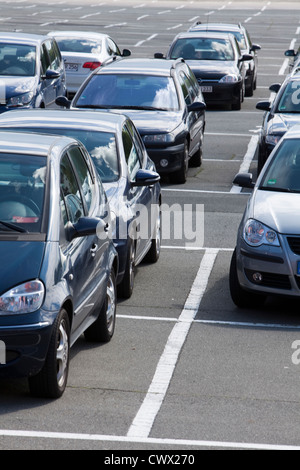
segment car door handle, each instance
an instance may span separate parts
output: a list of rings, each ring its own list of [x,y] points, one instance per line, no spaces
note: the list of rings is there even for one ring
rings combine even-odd
[[[90,247],[90,252],[92,255],[92,257],[95,257],[96,253],[98,249],[98,245],[97,244],[93,244],[91,248]]]

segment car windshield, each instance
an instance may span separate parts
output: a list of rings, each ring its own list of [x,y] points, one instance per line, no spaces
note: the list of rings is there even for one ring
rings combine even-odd
[[[59,127],[53,127],[47,124],[47,128],[28,128],[22,127],[22,131],[33,133],[44,133],[58,135],[62,135],[77,139],[82,142],[90,154],[103,183],[117,181],[119,178],[119,165],[116,140],[115,134],[113,133],[98,131],[92,131],[84,129]]]
[[[300,113],[300,80],[293,80],[288,82],[283,92],[276,108],[276,112],[281,113]]]
[[[0,76],[35,76],[36,58],[36,50],[35,46],[19,44],[0,43]]]
[[[260,189],[273,191],[292,192],[300,192],[300,139],[288,139],[283,140],[276,153],[267,167],[260,185]]]
[[[89,107],[102,108],[140,109],[173,111],[179,109],[178,98],[174,83],[171,77],[137,74],[125,74],[98,74],[93,76],[86,85],[75,102],[75,107],[91,108]]]
[[[213,60],[230,61],[234,60],[234,52],[229,40],[225,39],[211,38],[182,38],[177,40],[172,49],[171,54],[171,59],[175,59],[181,57],[188,60]]]
[[[45,189],[47,161],[45,157],[35,156],[6,154],[2,153],[0,156],[0,232],[6,231],[29,232],[40,232],[42,220]]]
[[[95,41],[87,39],[82,39],[66,37],[55,37],[56,41],[59,47],[62,52],[69,52],[86,53],[91,54],[89,53],[100,54],[101,52],[101,44]]]

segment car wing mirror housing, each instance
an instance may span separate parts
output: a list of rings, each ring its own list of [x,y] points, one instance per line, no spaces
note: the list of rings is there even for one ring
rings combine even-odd
[[[141,169],[137,171],[135,178],[135,180],[131,182],[132,187],[150,186],[154,185],[160,181],[160,176],[157,172],[150,170],[145,170]]]
[[[164,54],[160,52],[156,52],[155,54],[154,52],[154,58],[163,59],[165,58]]]
[[[288,50],[286,50],[284,54],[285,56],[290,57],[294,57],[298,54],[294,51],[296,50],[290,49]]]
[[[69,223],[67,228],[68,236],[68,240],[71,241],[76,238],[86,237],[87,236],[94,235],[100,232],[105,231],[107,225],[102,219],[87,217],[81,217],[76,224]]]
[[[264,111],[270,111],[271,107],[271,105],[270,101],[261,101],[256,104],[256,109],[258,109]]]
[[[252,180],[253,177],[251,173],[238,173],[235,177],[233,181],[233,184],[241,187],[253,189],[255,185]]]
[[[257,44],[252,44],[250,51],[253,52],[258,51],[256,50],[261,50],[261,46]]]
[[[131,56],[131,50],[127,49],[123,49],[122,53],[122,57],[126,57]]]
[[[272,84],[269,88],[269,90],[272,92],[278,93],[279,89],[281,88],[281,84],[279,83],[276,83]]]
[[[243,62],[244,61],[246,61],[253,60],[253,56],[250,54],[243,54],[240,60]]]
[[[206,110],[206,104],[204,102],[198,101],[199,102],[195,102],[189,105],[188,106],[188,110],[189,112],[194,111],[202,111]]]
[[[64,107],[68,109],[69,109],[71,105],[71,101],[66,97],[64,96],[60,96],[56,98],[55,102],[57,106]]]

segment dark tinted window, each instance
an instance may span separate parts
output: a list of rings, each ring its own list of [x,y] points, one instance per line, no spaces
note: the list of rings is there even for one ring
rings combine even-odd
[[[71,164],[67,155],[64,155],[61,161],[60,179],[61,191],[65,202],[66,214],[71,223],[75,224],[79,219],[85,215],[84,211],[84,207],[79,187]]]

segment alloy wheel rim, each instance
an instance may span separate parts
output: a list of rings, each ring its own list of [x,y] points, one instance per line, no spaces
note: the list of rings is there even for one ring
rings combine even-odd
[[[68,335],[64,323],[62,322],[59,327],[59,332],[57,348],[56,354],[57,366],[57,382],[60,387],[62,387],[66,379],[67,372],[68,368],[69,346]]]

